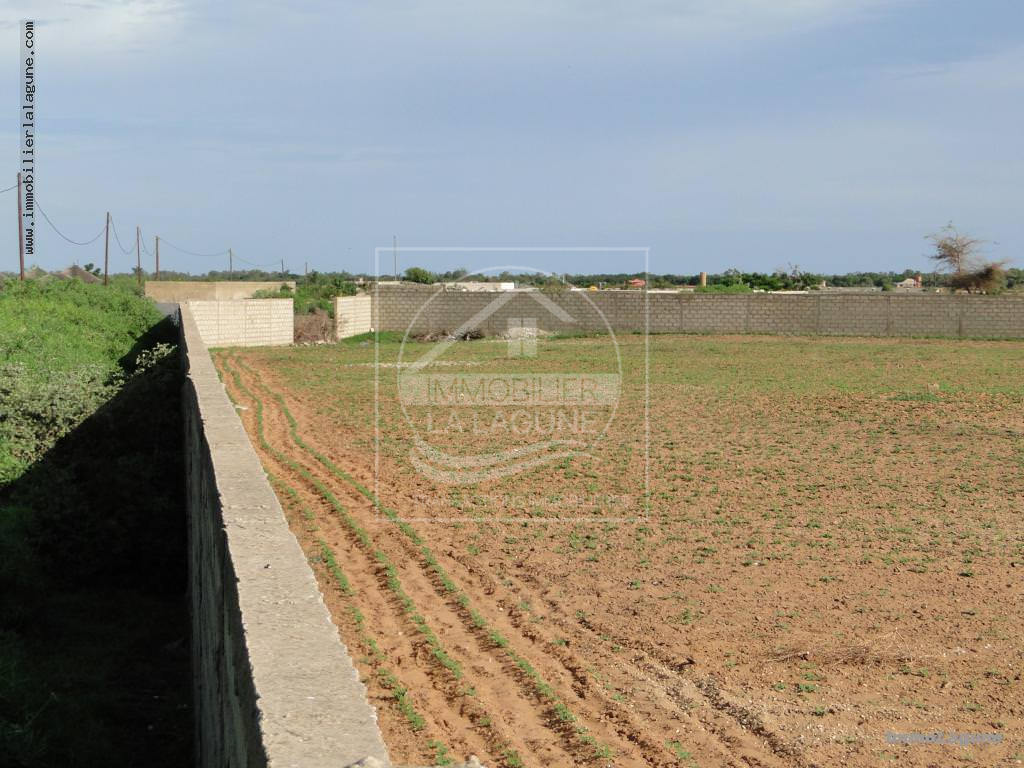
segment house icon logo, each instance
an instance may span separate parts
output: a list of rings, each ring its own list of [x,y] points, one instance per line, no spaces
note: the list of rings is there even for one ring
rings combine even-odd
[[[525,478],[582,456],[594,460],[592,448],[601,440],[617,411],[622,385],[622,366],[615,334],[593,299],[562,282],[551,294],[540,290],[505,290],[486,293],[473,302],[440,286],[422,301],[403,339],[396,369],[398,401],[412,433],[408,456],[411,468],[433,483],[448,486],[501,484],[505,492],[512,478]],[[550,330],[579,327],[574,311],[585,311],[605,324],[604,333],[589,337],[585,356],[568,355]],[[427,312],[449,326],[443,334],[425,341],[412,331]],[[549,275],[541,270],[501,266],[493,271],[530,271]]]

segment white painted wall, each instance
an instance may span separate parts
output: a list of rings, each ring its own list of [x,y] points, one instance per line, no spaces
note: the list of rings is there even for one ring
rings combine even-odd
[[[294,315],[292,299],[247,299],[226,301],[196,300],[187,302],[204,344],[209,347],[224,346],[272,346],[293,344],[294,335]]]
[[[347,338],[372,331],[372,300],[369,293],[355,296],[335,297],[335,333],[337,339]]]

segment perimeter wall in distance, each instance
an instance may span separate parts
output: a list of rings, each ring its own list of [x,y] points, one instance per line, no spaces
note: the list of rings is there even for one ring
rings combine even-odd
[[[608,291],[543,294],[536,291],[476,292],[445,291],[429,286],[407,284],[382,286],[370,292],[374,329],[422,334],[455,331],[469,322],[489,336],[504,333],[522,318],[536,318],[538,329],[552,333],[634,332],[671,333],[896,336],[929,336],[963,338],[1024,338],[1024,296],[870,293],[747,294],[645,293],[641,291]]]

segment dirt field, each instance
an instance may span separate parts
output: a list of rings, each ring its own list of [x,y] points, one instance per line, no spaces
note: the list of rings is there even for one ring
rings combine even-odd
[[[515,475],[450,487],[429,479],[409,465],[410,444],[423,425],[399,407],[395,365],[431,348],[388,339],[380,347],[380,458],[375,462],[374,345],[358,339],[331,346],[216,351],[214,356],[300,540],[308,551],[335,621],[366,682],[393,759],[400,763],[442,762],[474,753],[491,766],[877,766],[1020,765],[1024,758],[1024,647],[1019,636],[1024,612],[1024,343],[911,340],[653,336],[649,341],[649,464],[645,459],[645,339],[630,335],[614,350],[601,338],[543,340],[536,360],[508,359],[504,341],[461,341],[443,355],[466,370],[597,370],[622,361],[622,390],[605,435],[584,457],[550,462]],[[893,735],[937,732],[1001,739],[987,744],[895,744]],[[469,430],[447,438],[479,454],[488,439]]]

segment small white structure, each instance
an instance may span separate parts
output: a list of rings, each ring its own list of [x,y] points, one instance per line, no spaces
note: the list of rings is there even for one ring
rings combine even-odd
[[[208,347],[247,346],[276,346],[293,344],[294,334],[293,299],[243,299],[239,300],[192,300],[185,302],[190,310],[202,341]]]
[[[372,332],[372,300],[370,294],[361,294],[353,296],[335,297],[335,338],[339,340],[362,334]]]
[[[464,281],[457,281],[443,284],[446,290],[454,291],[475,292],[494,292],[515,290],[515,282],[509,282]]]

